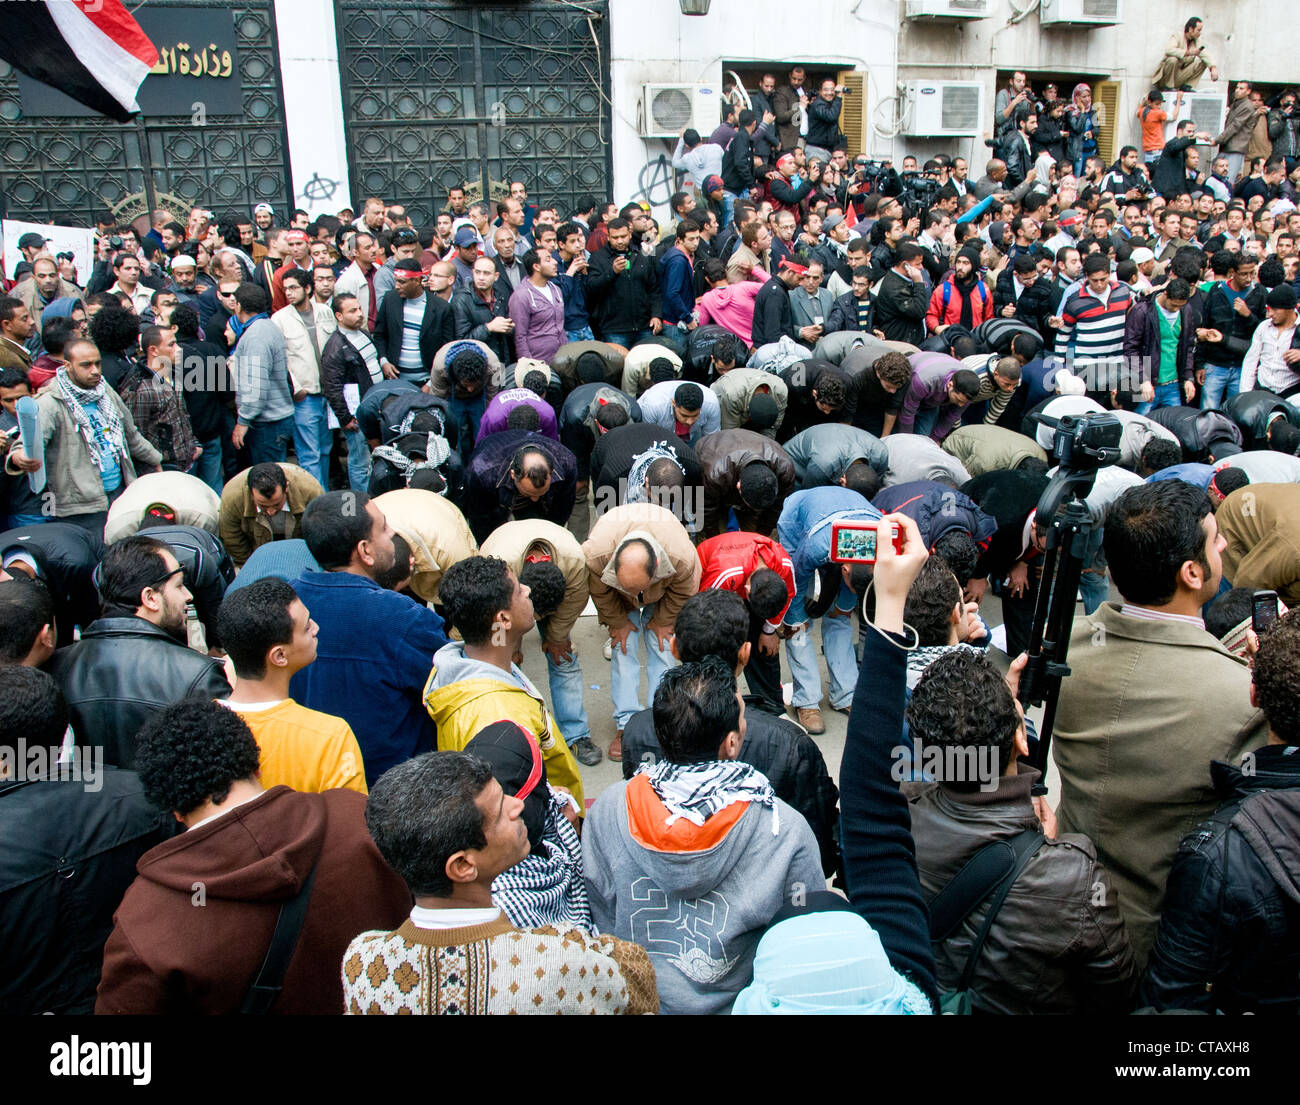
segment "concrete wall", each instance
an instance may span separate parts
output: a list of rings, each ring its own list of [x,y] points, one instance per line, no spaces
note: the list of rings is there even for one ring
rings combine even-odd
[[[1121,0],[1122,23],[1113,27],[1081,28],[1042,28],[1037,10],[1012,26],[1012,0],[994,0],[992,17],[953,24],[901,20],[899,79],[977,79],[984,80],[986,129],[991,130],[997,70],[1024,69],[1033,81],[1033,71],[1095,73],[1121,82],[1119,144],[1140,145],[1140,129],[1134,114],[1148,91],[1168,38],[1194,13],[1206,21],[1202,41],[1220,71],[1217,85],[1203,74],[1197,91],[1223,91],[1226,99],[1229,78],[1281,83],[1295,81],[1300,32],[1282,4],[1260,0]],[[900,138],[901,147],[921,157],[937,152],[959,153],[970,158],[972,175],[979,176],[991,152],[977,139]],[[1068,98],[1071,89],[1061,88],[1061,96]],[[1025,8],[1031,0],[1017,0]]]
[[[712,81],[721,89],[722,61],[810,63],[867,70],[868,111],[874,117],[882,100],[894,94],[898,10],[896,0],[806,0],[797,6],[786,0],[713,0],[708,16],[684,17],[673,0],[664,0],[650,5],[641,0],[610,0],[613,197],[619,203],[645,198],[663,214],[672,188],[670,161],[674,142],[639,136],[638,109],[644,83]],[[873,136],[873,152],[888,153],[891,143]]]

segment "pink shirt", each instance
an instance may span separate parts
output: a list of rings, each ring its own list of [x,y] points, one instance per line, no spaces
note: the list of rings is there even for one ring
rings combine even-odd
[[[744,281],[708,291],[698,302],[699,324],[715,323],[722,326],[743,340],[747,346],[751,346],[755,299],[764,284],[752,281]]]

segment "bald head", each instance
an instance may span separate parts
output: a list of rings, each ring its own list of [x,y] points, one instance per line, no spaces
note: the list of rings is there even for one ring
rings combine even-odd
[[[647,541],[641,538],[632,537],[624,540],[616,549],[613,562],[619,589],[630,595],[637,595],[647,590],[653,580],[657,564],[656,555]]]

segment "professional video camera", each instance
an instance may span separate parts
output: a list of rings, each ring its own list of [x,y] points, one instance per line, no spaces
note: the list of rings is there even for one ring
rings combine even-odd
[[[859,156],[854,159],[849,181],[858,185],[857,194],[864,195],[874,193],[887,196],[897,196],[902,192],[903,186],[897,172],[890,162],[875,161],[864,156]]]
[[[939,182],[919,171],[912,171],[901,174],[903,189],[901,198],[906,206],[928,208],[933,206],[937,199],[942,186]]]
[[[1035,527],[1046,532],[1045,553],[1028,650],[1028,661],[1021,678],[1018,697],[1025,706],[1045,704],[1038,746],[1031,760],[1045,775],[1061,680],[1071,672],[1066,661],[1080,577],[1093,526],[1084,500],[1094,487],[1098,469],[1118,462],[1123,425],[1113,414],[1098,412],[1081,416],[1039,417],[1040,422],[1055,429],[1052,452],[1058,468],[1037,504]],[[1041,787],[1034,793],[1046,793]]]

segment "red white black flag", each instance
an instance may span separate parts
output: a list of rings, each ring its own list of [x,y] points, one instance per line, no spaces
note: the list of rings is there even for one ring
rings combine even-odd
[[[0,56],[24,73],[51,86],[104,115],[124,122],[140,109],[135,99],[140,85],[158,58],[157,50],[119,0],[33,0],[29,2],[0,3]]]

